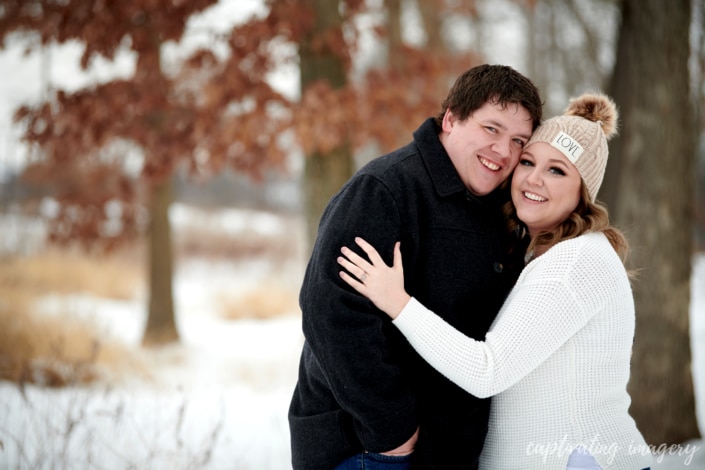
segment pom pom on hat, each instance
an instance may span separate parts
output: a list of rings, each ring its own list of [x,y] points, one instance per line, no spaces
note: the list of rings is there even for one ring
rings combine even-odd
[[[605,136],[608,141],[617,133],[617,122],[618,114],[616,106],[610,98],[605,95],[587,93],[575,98],[571,99],[568,106],[565,111],[564,115],[578,116],[591,121],[601,124]]]
[[[608,96],[598,93],[586,93],[578,97],[571,99],[563,115],[554,117],[541,124],[533,134],[526,147],[538,142],[548,143],[563,153],[573,164],[578,170],[588,190],[591,200],[594,202],[603,179],[608,156],[607,141],[617,134],[618,111],[615,104]]]

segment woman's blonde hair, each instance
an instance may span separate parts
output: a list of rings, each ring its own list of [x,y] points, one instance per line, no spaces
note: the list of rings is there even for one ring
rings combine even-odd
[[[527,248],[527,253],[531,252],[538,245],[543,246],[547,249],[562,241],[574,238],[588,232],[603,232],[621,259],[624,264],[629,253],[629,246],[626,238],[619,229],[610,225],[607,208],[601,202],[591,202],[585,182],[581,182],[581,197],[577,206],[567,219],[560,224],[555,231],[547,232],[541,232],[530,242]],[[511,232],[517,232],[526,231],[525,227],[522,222],[518,219],[515,207],[511,200],[503,208],[508,221],[508,227]]]

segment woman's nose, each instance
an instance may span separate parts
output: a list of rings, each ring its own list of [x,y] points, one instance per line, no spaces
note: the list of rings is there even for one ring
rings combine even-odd
[[[539,172],[534,167],[529,173],[526,178],[527,183],[534,186],[542,186],[542,179]]]

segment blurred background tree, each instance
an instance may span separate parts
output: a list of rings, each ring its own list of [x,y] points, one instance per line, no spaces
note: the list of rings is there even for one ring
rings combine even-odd
[[[82,66],[98,55],[111,59],[117,50],[128,48],[137,55],[134,77],[96,85],[72,93],[51,89],[43,104],[18,111],[36,158],[26,167],[25,175],[52,187],[59,209],[50,226],[54,241],[82,240],[88,244],[110,248],[143,233],[146,219],[151,221],[151,299],[145,342],[167,342],[176,338],[171,291],[171,271],[168,209],[171,177],[182,167],[197,178],[216,177],[229,169],[258,178],[292,158],[303,161],[300,181],[308,245],[312,245],[320,215],[329,199],[360,164],[406,142],[423,119],[435,113],[456,75],[481,62],[505,62],[528,74],[543,92],[547,117],[561,112],[570,97],[591,88],[611,92],[622,112],[621,135],[613,143],[613,155],[601,197],[608,202],[615,222],[626,230],[634,249],[633,266],[641,271],[634,284],[638,321],[631,389],[636,419],[651,444],[677,443],[697,436],[688,343],[688,302],[694,209],[695,140],[702,133],[702,116],[691,114],[692,99],[702,105],[703,16],[701,0],[671,2],[624,0],[478,0],[463,2],[448,0],[261,0],[265,12],[237,25],[227,34],[224,57],[204,46],[168,73],[158,54],[165,41],[179,41],[189,17],[217,2],[207,1],[130,0],[124,1],[4,1],[0,7],[0,39],[18,31],[29,48],[78,39],[86,44]],[[271,73],[284,63],[297,70],[297,94],[287,97],[271,86]],[[137,153],[142,161],[138,171],[129,171],[126,161]]]
[[[639,272],[633,284],[637,317],[637,322],[630,389],[633,399],[631,410],[649,443],[681,442],[699,435],[695,412],[695,401],[691,369],[689,313],[695,191],[696,141],[699,128],[695,120],[688,65],[690,58],[690,31],[692,8],[690,0],[676,0],[667,4],[659,0],[623,0],[617,53],[610,90],[621,111],[621,137],[612,144],[609,169],[611,185],[607,201],[615,221],[627,230],[632,249],[631,266]]]
[[[52,185],[59,212],[49,222],[50,238],[59,243],[78,241],[87,246],[111,249],[136,237],[144,230],[139,224],[147,218],[149,291],[147,324],[143,340],[145,344],[165,344],[177,339],[172,290],[173,255],[168,210],[172,200],[171,174],[184,166],[195,175],[216,172],[227,166],[257,177],[265,166],[281,164],[283,152],[275,143],[284,121],[266,110],[289,104],[262,79],[272,66],[266,51],[267,42],[278,35],[277,25],[255,20],[232,32],[230,39],[230,62],[220,62],[212,51],[198,50],[185,62],[179,73],[169,76],[161,59],[164,43],[181,39],[189,17],[214,4],[215,0],[180,2],[161,0],[114,2],[73,0],[65,1],[3,1],[0,19],[0,40],[12,33],[23,33],[28,48],[79,40],[85,47],[80,64],[85,69],[97,55],[111,60],[119,49],[127,48],[136,54],[135,72],[132,78],[93,85],[72,93],[53,89],[42,104],[18,110],[17,117],[25,126],[24,140],[36,148],[37,158],[28,164],[24,174],[36,184]],[[140,153],[142,162],[136,174],[131,174],[127,162],[130,151]],[[270,17],[283,13],[273,9]]]

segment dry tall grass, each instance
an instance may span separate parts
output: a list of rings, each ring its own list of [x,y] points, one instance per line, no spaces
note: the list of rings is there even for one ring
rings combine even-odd
[[[303,267],[304,245],[305,245],[303,219],[297,216],[276,215],[282,225],[281,230],[263,233],[257,231],[252,227],[246,227],[238,234],[229,233],[217,225],[217,217],[205,212],[198,215],[201,219],[190,225],[182,228],[175,234],[174,241],[176,256],[182,259],[192,257],[233,261],[256,258],[267,258],[281,265],[292,260],[300,262]],[[243,293],[237,294],[222,294],[218,300],[221,316],[228,320],[251,319],[269,319],[298,311],[298,284],[294,283],[294,290],[290,282],[281,282],[281,279],[269,279]]]
[[[119,371],[138,363],[127,346],[106,340],[99,334],[97,326],[88,321],[74,317],[69,311],[57,316],[37,313],[36,300],[50,293],[60,294],[83,293],[101,297],[124,300],[133,297],[142,276],[141,270],[123,256],[95,257],[80,252],[52,250],[30,256],[8,256],[3,259],[0,271],[0,359],[0,379],[12,380],[21,384],[27,382],[51,386],[59,386],[94,381],[104,370]]]
[[[139,362],[136,358],[139,351],[103,338],[97,327],[84,319],[78,320],[70,310],[49,316],[38,312],[36,302],[49,295],[67,296],[81,294],[107,299],[129,300],[134,298],[139,289],[146,289],[144,247],[137,245],[120,252],[102,256],[91,254],[79,249],[51,249],[29,256],[11,255],[0,259],[0,378],[22,383],[29,382],[53,386],[90,382],[104,372],[132,370]],[[280,232],[261,234],[247,228],[241,233],[233,234],[192,223],[175,231],[174,251],[177,261],[192,257],[230,261],[263,257],[283,262],[300,257],[302,253],[302,222],[295,217],[282,217],[284,226]],[[224,296],[219,299],[221,313],[225,318],[234,320],[245,318],[266,319],[296,311],[297,292],[291,292],[291,287],[279,285],[271,280],[239,296]]]
[[[206,213],[200,214],[202,220],[196,220],[191,224],[174,231],[174,248],[177,258],[197,257],[209,259],[232,260],[257,257],[262,257],[283,260],[302,256],[304,241],[303,222],[300,217],[281,215],[275,216],[282,223],[282,228],[277,232],[264,233],[257,231],[252,227],[247,227],[238,233],[229,232],[222,227],[214,226],[209,227],[218,216]]]
[[[219,304],[221,308],[220,312],[223,318],[230,320],[237,320],[245,318],[256,319],[269,319],[289,314],[298,311],[297,294],[289,289],[285,289],[273,283],[269,283],[250,290],[239,296],[229,295],[222,295],[219,300]]]
[[[53,249],[27,256],[8,256],[2,259],[2,269],[0,273],[0,289],[16,290],[31,297],[49,293],[64,294],[85,293],[104,298],[125,300],[134,297],[136,290],[143,281],[144,275],[141,261],[135,248],[108,255],[93,255],[77,249]]]

